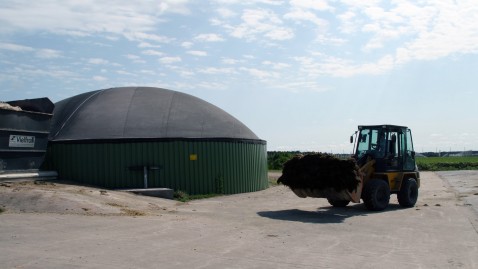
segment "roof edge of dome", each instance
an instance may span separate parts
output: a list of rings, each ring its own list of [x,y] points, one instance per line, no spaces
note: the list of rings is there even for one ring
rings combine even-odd
[[[198,142],[233,142],[255,144],[262,144],[266,145],[268,141],[260,139],[235,138],[221,137],[194,138],[180,137],[170,137],[168,138],[108,138],[100,139],[96,138],[92,139],[66,139],[52,140],[50,141],[56,144],[78,144],[101,143],[115,143],[122,142],[120,143],[129,142],[170,142],[175,141]]]

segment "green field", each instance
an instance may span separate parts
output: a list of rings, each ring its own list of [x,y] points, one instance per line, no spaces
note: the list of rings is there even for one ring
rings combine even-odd
[[[468,157],[417,157],[417,163],[419,170],[424,171],[435,171],[458,170],[478,170],[478,156],[470,156]]]
[[[436,171],[459,170],[478,170],[478,156],[469,156],[467,157],[417,157],[417,163],[419,170],[424,171]],[[268,166],[269,170],[282,170],[283,163],[285,162],[300,152],[296,151],[297,152],[268,152]]]

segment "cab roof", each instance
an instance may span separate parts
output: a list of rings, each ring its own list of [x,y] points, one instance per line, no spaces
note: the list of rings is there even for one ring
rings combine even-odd
[[[359,125],[358,128],[359,130],[366,129],[380,129],[380,128],[384,129],[395,130],[399,129],[404,130],[402,129],[407,129],[409,128],[405,126],[393,125],[387,124],[383,124],[381,125]]]

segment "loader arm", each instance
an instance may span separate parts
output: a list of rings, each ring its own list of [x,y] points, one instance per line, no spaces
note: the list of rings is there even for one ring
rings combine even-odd
[[[369,180],[374,172],[374,168],[375,160],[374,160],[369,157],[366,162],[359,170],[361,175],[359,184],[358,184],[357,188],[353,191],[348,193],[349,196],[351,201],[355,203],[359,203],[360,201],[363,188],[364,184]]]

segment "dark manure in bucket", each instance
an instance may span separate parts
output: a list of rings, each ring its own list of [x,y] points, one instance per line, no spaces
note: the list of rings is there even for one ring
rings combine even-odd
[[[321,153],[317,153],[315,154],[299,155],[295,156],[284,164],[282,174],[277,181],[293,189],[307,188],[314,189],[323,189],[332,188],[338,192],[344,190],[353,191],[357,186],[359,182],[358,178],[360,173],[359,168],[354,159],[349,159],[345,160],[339,159],[329,154]]]

